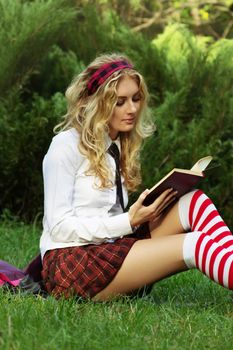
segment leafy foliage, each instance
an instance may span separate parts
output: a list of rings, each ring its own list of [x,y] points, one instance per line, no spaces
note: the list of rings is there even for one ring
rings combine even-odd
[[[61,34],[64,26],[74,18],[75,12],[74,8],[68,5],[70,1],[58,0],[52,0],[48,1],[44,0],[36,0],[29,3],[23,3],[15,0],[11,1],[0,0],[0,10],[1,14],[0,23],[1,28],[0,35],[1,48],[0,57],[0,95],[3,95],[15,85],[19,88],[31,73],[35,67],[47,53],[50,46]]]
[[[100,53],[117,51],[126,53],[135,63],[136,68],[144,74],[151,93],[151,107],[157,129],[153,137],[147,141],[142,153],[144,188],[150,186],[173,167],[191,167],[196,160],[210,153],[215,157],[214,165],[221,165],[205,179],[203,186],[214,199],[228,220],[232,225],[233,161],[232,124],[233,107],[232,92],[233,48],[232,40],[223,39],[215,42],[210,38],[205,38],[194,35],[184,25],[176,24],[167,26],[164,32],[150,41],[141,34],[132,32],[119,18],[115,11],[107,7],[108,1],[101,1],[103,11],[99,14],[93,5],[96,1],[79,1],[75,7],[75,1],[47,0],[5,2],[0,0],[0,6],[2,10],[0,38],[1,45],[0,58],[0,125],[2,136],[0,143],[0,186],[1,196],[0,209],[7,208],[14,214],[31,219],[43,210],[43,191],[41,171],[41,163],[52,136],[52,129],[66,111],[64,92],[72,77],[81,71],[90,60]],[[139,2],[132,1],[132,6],[139,12]]]
[[[41,172],[41,165],[44,154],[52,137],[52,130],[57,120],[57,116],[65,113],[64,96],[57,92],[54,96],[47,100],[35,94],[32,97],[30,109],[21,101],[19,95],[11,96],[0,105],[0,112],[1,116],[0,123],[2,138],[0,145],[0,159],[1,173],[0,192],[2,193],[1,200],[1,208],[5,207],[9,208],[19,215],[27,216],[28,212],[34,217],[42,207],[43,193],[43,188]]]
[[[93,0],[88,2],[98,9],[98,13],[103,13],[110,8],[114,10],[122,20],[125,23],[131,27],[134,32],[141,32],[148,38],[152,38],[159,33],[163,32],[166,26],[169,24],[178,22],[186,25],[197,35],[213,36],[217,40],[221,38],[232,38],[233,34],[232,9],[233,5],[232,0],[224,0],[220,1],[214,0],[207,1],[203,0],[191,0],[187,1],[175,0],[155,0],[151,1],[147,0]],[[82,3],[86,3],[88,0],[82,0]]]
[[[204,48],[186,28],[176,25],[167,28],[164,33],[153,42],[161,56],[163,79],[161,83],[163,94],[154,110],[155,118],[158,127],[158,131],[150,141],[145,145],[143,156],[145,183],[149,186],[174,166],[183,168],[191,167],[200,157],[210,154],[214,156],[213,166],[220,166],[210,173],[203,184],[204,189],[212,196],[231,224],[232,218],[233,158],[233,144],[232,139],[233,125],[232,120],[233,116],[232,101],[233,92],[232,77],[233,61],[232,63],[233,43],[229,40],[223,40]]]

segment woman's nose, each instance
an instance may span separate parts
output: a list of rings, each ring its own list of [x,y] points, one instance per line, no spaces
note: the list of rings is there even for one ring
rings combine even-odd
[[[136,103],[135,105],[134,101],[130,100],[132,101],[129,101],[128,106],[128,112],[131,113],[135,113],[137,110]]]

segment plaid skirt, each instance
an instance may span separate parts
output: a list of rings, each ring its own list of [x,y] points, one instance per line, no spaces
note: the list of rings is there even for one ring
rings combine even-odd
[[[50,294],[58,298],[62,296],[66,298],[77,296],[87,299],[93,297],[106,287],[112,280],[120,268],[124,260],[132,246],[137,240],[142,239],[150,238],[148,225],[143,224],[134,234],[118,239],[111,243],[103,243],[99,245],[89,244],[89,245],[56,249],[47,251],[43,259],[43,263],[42,276],[45,289]]]

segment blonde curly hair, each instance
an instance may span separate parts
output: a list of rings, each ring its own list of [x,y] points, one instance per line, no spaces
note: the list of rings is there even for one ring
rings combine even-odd
[[[55,127],[55,132],[69,129],[73,127],[77,130],[80,135],[79,151],[90,161],[90,167],[86,173],[96,175],[100,180],[100,188],[111,187],[112,185],[111,179],[112,175],[106,162],[106,155],[105,135],[109,132],[108,125],[117,102],[117,87],[119,82],[122,77],[127,76],[131,77],[137,82],[140,93],[140,108],[134,128],[128,132],[123,132],[119,134],[121,145],[121,171],[124,178],[126,187],[130,191],[135,191],[141,182],[141,174],[139,154],[142,140],[152,134],[154,127],[148,112],[148,94],[146,85],[142,75],[133,68],[128,68],[117,70],[108,77],[104,83],[100,85],[95,93],[89,95],[87,86],[90,79],[94,72],[106,63],[110,63],[114,61],[123,60],[132,64],[128,58],[124,55],[114,53],[97,57],[89,66],[72,81],[66,92],[68,108],[64,120]]]

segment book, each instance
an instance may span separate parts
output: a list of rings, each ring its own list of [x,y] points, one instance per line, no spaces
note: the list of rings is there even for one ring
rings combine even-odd
[[[184,169],[175,168],[172,170],[157,183],[151,188],[149,193],[144,200],[143,203],[144,206],[148,206],[153,203],[156,198],[163,192],[167,189],[172,188],[177,192],[176,198],[179,198],[186,193],[195,188],[198,184],[205,176],[204,171],[212,160],[212,156],[206,156],[206,157],[199,159],[190,170]]]

